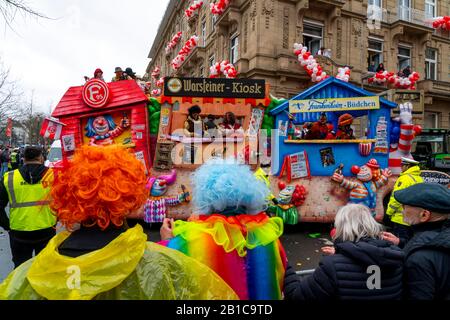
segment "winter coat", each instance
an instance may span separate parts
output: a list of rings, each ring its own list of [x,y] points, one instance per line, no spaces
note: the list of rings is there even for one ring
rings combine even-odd
[[[287,270],[285,278],[285,300],[316,300],[320,301],[335,300],[393,300],[402,298],[403,252],[397,247],[393,246],[387,241],[372,239],[362,239],[356,243],[348,241],[335,244],[336,254],[323,258],[318,267],[310,277],[300,281],[291,267]],[[375,266],[380,268],[381,285],[379,289],[369,289],[369,285],[377,283],[371,279],[376,278],[377,273],[370,269],[369,266]]]
[[[443,222],[428,223],[421,225],[413,226],[415,235],[408,243],[405,248],[405,292],[406,298],[416,300],[450,300],[450,220]]]

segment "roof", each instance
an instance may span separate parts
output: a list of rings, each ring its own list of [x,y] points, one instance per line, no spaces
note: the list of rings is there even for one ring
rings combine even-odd
[[[147,102],[148,98],[134,80],[127,80],[125,81],[121,81],[108,83],[111,97],[109,103],[104,107],[100,109],[94,109],[85,104],[82,97],[83,86],[73,87],[69,88],[56,107],[52,114],[53,117],[59,117],[80,114],[89,113],[95,110],[99,111],[103,109],[108,109],[116,107],[129,105],[142,102]]]
[[[329,98],[346,98],[353,97],[376,96],[376,94],[365,90],[352,84],[340,80],[333,77],[331,77],[313,86],[294,97],[290,100],[324,99]],[[270,115],[276,115],[288,109],[289,109],[289,99],[277,107],[270,111]],[[396,108],[397,104],[380,97],[381,106],[385,108]]]

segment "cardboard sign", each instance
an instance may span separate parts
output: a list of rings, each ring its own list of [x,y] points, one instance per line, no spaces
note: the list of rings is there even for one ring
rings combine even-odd
[[[73,134],[69,135],[66,135],[62,137],[62,143],[64,152],[70,152],[75,151],[75,139]]]
[[[291,173],[291,174],[292,179],[297,179],[307,177],[311,176],[310,175],[309,165],[306,151],[305,151],[290,155]]]

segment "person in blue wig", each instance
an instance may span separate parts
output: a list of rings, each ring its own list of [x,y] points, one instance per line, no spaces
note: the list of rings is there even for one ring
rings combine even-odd
[[[264,212],[267,208],[267,198],[270,192],[266,184],[255,177],[249,166],[240,164],[234,159],[216,159],[209,161],[192,174],[191,181],[193,196],[194,214],[187,222],[165,219],[161,231],[163,242],[167,247],[178,250],[210,267],[236,292],[240,299],[247,300],[273,300],[282,298],[283,279],[287,263],[285,252],[279,239],[283,232],[283,220],[278,217],[271,218]]]

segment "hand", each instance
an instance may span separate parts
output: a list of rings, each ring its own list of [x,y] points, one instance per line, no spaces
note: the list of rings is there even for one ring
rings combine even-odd
[[[164,218],[163,224],[160,230],[160,234],[161,238],[162,241],[169,240],[174,237],[173,234],[174,219],[170,219],[166,218],[165,220]]]
[[[391,233],[387,232],[382,232],[381,235],[381,239],[384,240],[388,241],[392,243],[397,246],[399,245],[400,241],[400,239]]]
[[[322,247],[321,250],[324,255],[330,256],[335,254],[336,252],[334,247],[330,246],[324,246],[326,247]]]
[[[344,178],[344,176],[338,173],[334,173],[331,179],[336,182],[341,183],[343,182]]]
[[[121,127],[124,128],[128,128],[130,125],[130,123],[128,119],[123,118],[121,123]]]
[[[412,103],[408,102],[403,104],[400,104],[399,108],[400,110],[400,118],[401,124],[412,124],[412,113],[413,107]]]
[[[388,178],[392,176],[392,173],[390,169],[388,168],[387,168],[383,170],[382,175],[383,175]]]

